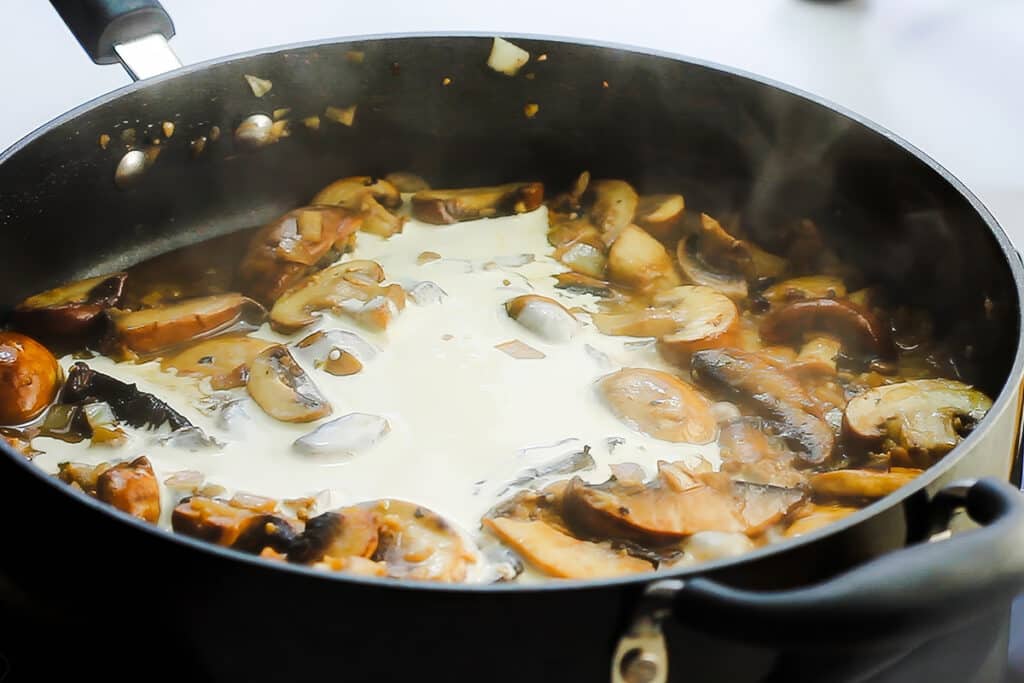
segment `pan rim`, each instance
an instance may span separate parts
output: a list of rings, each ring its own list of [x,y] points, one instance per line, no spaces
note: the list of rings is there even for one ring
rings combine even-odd
[[[843,106],[793,86],[748,71],[689,56],[651,48],[582,38],[504,32],[501,37],[514,40],[533,40],[608,49],[689,64],[758,83],[809,102],[841,116],[886,139],[929,168],[966,200],[994,237],[1011,272],[1017,300],[1017,345],[1009,374],[990,411],[966,439],[940,461],[904,487],[849,516],[805,535],[768,545],[746,554],[684,568],[602,579],[555,579],[536,584],[497,583],[483,584],[447,584],[357,576],[340,572],[327,572],[300,565],[270,562],[258,557],[167,531],[131,516],[61,484],[1,441],[0,452],[16,461],[29,474],[115,520],[132,525],[137,531],[233,562],[244,562],[268,576],[281,572],[323,581],[361,584],[375,589],[410,590],[460,594],[513,594],[554,591],[638,587],[656,580],[690,578],[785,553],[847,531],[931,486],[957,464],[993,427],[993,422],[1008,410],[1024,370],[1024,341],[1021,334],[1024,299],[1024,264],[1002,227],[977,196],[939,162],[897,134]],[[261,48],[206,60],[148,79],[131,83],[81,104],[33,130],[0,154],[1,165],[50,131],[98,107],[155,84],[189,76],[214,66],[276,53],[372,41],[445,38],[490,39],[498,35],[492,32],[461,31],[376,34],[314,40]]]

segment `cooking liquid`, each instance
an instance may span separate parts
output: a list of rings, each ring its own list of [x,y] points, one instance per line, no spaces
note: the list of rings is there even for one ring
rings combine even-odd
[[[567,473],[531,480],[533,471],[563,460],[587,446],[596,466],[574,473],[595,484],[608,478],[611,463],[634,462],[653,477],[657,462],[704,458],[718,468],[718,446],[662,442],[628,428],[605,406],[593,385],[599,377],[624,367],[648,367],[671,370],[659,356],[652,341],[601,335],[579,309],[596,310],[596,297],[556,289],[553,276],[567,269],[549,256],[546,208],[526,214],[437,227],[410,219],[401,233],[388,239],[360,233],[355,250],[342,259],[372,259],[381,264],[389,282],[398,282],[408,290],[419,281],[434,281],[446,294],[439,302],[418,304],[411,300],[384,333],[374,333],[343,317],[324,312],[316,324],[290,337],[277,334],[265,325],[252,336],[292,344],[317,330],[352,330],[379,350],[355,376],[333,376],[317,368],[292,347],[293,354],[333,406],[333,414],[317,423],[289,425],[267,416],[243,389],[213,391],[207,382],[162,371],[158,362],[116,363],[102,356],[86,361],[91,367],[159,396],[224,446],[194,451],[157,442],[168,430],[131,430],[127,444],[115,448],[37,437],[35,464],[53,474],[64,460],[95,464],[147,455],[160,481],[181,470],[197,470],[205,475],[206,483],[278,499],[317,495],[330,499],[321,511],[379,498],[405,499],[432,509],[476,539],[481,537],[480,518],[496,503],[524,486],[540,486]],[[351,413],[384,416],[391,430],[372,447],[347,457],[302,454],[292,444],[323,422]],[[524,293],[553,298],[576,313],[581,327],[571,341],[551,344],[507,316],[503,303]],[[543,358],[517,359],[494,347],[516,339],[545,354]],[[170,513],[181,494],[162,487],[161,527],[170,528]],[[229,399],[238,399],[226,421],[216,408]],[[420,253],[440,253],[439,259],[418,264]],[[65,356],[60,362],[66,370],[75,360]]]

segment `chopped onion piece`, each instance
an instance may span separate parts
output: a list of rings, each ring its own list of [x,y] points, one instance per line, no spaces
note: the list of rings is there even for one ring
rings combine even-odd
[[[266,93],[270,91],[273,85],[272,81],[248,74],[243,74],[246,80],[253,93],[257,97],[263,97]]]
[[[180,448],[193,452],[211,448],[222,449],[225,444],[206,434],[199,427],[189,426],[174,431],[158,439],[158,445]]]
[[[546,357],[544,353],[516,339],[508,341],[495,345],[495,348],[516,359],[542,359]]]
[[[342,108],[331,106],[327,106],[323,115],[328,119],[343,125],[351,127],[354,123],[354,119],[356,114],[357,105],[353,105],[349,107]]]
[[[349,457],[370,448],[382,439],[391,430],[388,420],[380,416],[361,413],[351,413],[320,425],[317,429],[301,437],[294,442],[293,447],[298,452],[309,455],[327,455]]]
[[[487,66],[494,70],[512,77],[531,59],[529,52],[502,38],[494,37],[492,48],[487,61]]]
[[[441,287],[434,282],[430,281],[422,281],[412,286],[408,291],[409,297],[418,305],[427,305],[440,303],[448,295]]]

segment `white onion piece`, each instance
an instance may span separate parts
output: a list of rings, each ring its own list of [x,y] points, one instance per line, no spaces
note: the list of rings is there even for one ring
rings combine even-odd
[[[529,52],[499,37],[494,37],[491,52],[486,64],[492,69],[513,77],[530,59]]]
[[[430,281],[422,281],[417,283],[407,290],[408,296],[418,305],[428,305],[441,303],[441,301],[448,295],[441,287],[434,282]]]
[[[224,404],[217,416],[217,427],[231,432],[239,432],[245,429],[251,418],[245,408],[246,399],[236,399]]]
[[[754,550],[754,544],[747,536],[741,533],[736,533],[713,531],[703,531],[694,534],[687,539],[684,546],[685,553],[698,562],[703,562],[736,556]]]
[[[194,452],[209,449],[222,449],[225,444],[208,435],[196,425],[179,429],[159,438],[157,443],[161,446],[169,446]]]
[[[531,253],[520,253],[496,257],[493,262],[499,266],[512,268],[524,266],[535,261],[535,256]]]
[[[322,424],[313,431],[301,437],[294,442],[293,447],[297,452],[307,455],[326,455],[342,457],[349,457],[370,448],[382,439],[390,430],[389,422],[381,416],[362,413],[351,413]]]

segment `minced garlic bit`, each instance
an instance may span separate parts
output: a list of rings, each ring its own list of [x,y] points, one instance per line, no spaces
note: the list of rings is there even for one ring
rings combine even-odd
[[[450,77],[447,77],[443,78],[442,83],[443,86],[447,86],[451,84],[452,83],[452,79]]]
[[[244,74],[244,77],[253,93],[257,97],[262,97],[273,88],[272,81],[248,74]]]
[[[220,136],[221,132],[220,128],[215,125],[211,127],[209,133],[209,137],[208,135],[210,141],[217,141]]]
[[[540,62],[547,61],[548,57],[549,56],[545,53],[544,53],[539,56],[538,55],[537,61]]]
[[[355,50],[350,50],[345,53],[346,60],[352,63],[358,64],[363,62],[365,58],[365,54],[363,51]]]
[[[603,80],[602,82],[602,86],[603,88],[607,88],[609,87],[609,83],[607,80]]]
[[[530,59],[530,53],[510,42],[496,36],[493,41],[491,52],[486,64],[492,69],[513,77]]]
[[[290,107],[286,107],[282,108],[278,108],[273,110],[272,115],[272,119],[277,120],[282,119],[290,113],[291,109]]]
[[[111,138],[108,134],[104,133],[99,136],[98,142],[100,147],[105,150],[108,146]]]
[[[539,111],[539,105],[535,103],[527,103],[524,107],[524,115],[530,119],[534,118]]]
[[[169,138],[173,136],[175,129],[175,124],[170,121],[164,121],[162,124],[162,131],[165,138]]]
[[[304,118],[302,121],[305,126],[310,129],[315,130],[319,129],[320,125],[320,117],[315,115],[308,117]]]
[[[357,105],[353,105],[346,108],[342,108],[331,106],[327,106],[323,115],[328,119],[349,127],[353,125],[356,113]]]
[[[516,359],[542,359],[546,357],[544,353],[532,347],[517,339],[515,339],[498,344],[493,347]]]
[[[420,265],[439,260],[442,258],[440,254],[432,251],[423,251],[417,256],[416,263]]]

